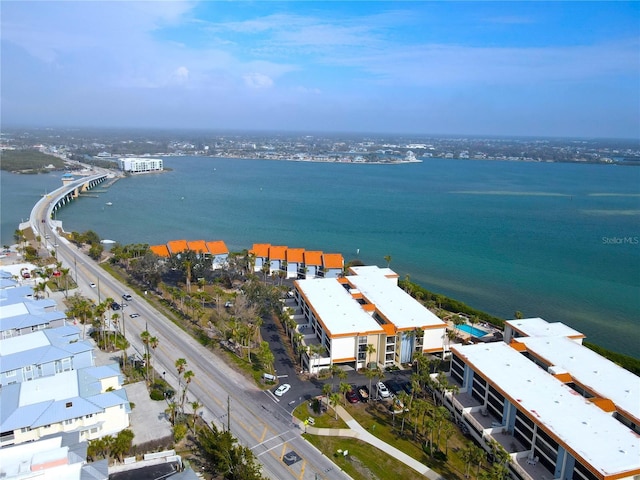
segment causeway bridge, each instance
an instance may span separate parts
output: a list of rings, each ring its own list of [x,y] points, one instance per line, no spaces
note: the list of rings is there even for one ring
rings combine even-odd
[[[62,178],[63,185],[59,188],[45,195],[36,203],[31,212],[29,221],[20,225],[20,230],[31,227],[35,235],[38,235],[48,227],[51,231],[61,226],[61,222],[53,219],[55,212],[73,200],[79,197],[81,193],[86,192],[106,181],[109,177],[113,177],[113,173],[102,172],[96,174],[75,179],[71,174],[64,174]]]

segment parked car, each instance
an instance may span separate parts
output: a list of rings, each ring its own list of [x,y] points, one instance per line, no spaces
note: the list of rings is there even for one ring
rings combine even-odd
[[[397,396],[404,390],[402,388],[397,382],[393,381],[388,381],[386,385],[390,391],[392,395]]]
[[[362,402],[367,402],[369,398],[369,391],[368,387],[363,385],[363,386],[358,387],[358,393]]]
[[[353,404],[358,403],[359,399],[358,395],[353,387],[349,391],[345,393],[345,396],[348,401]]]
[[[411,395],[411,394],[413,390],[412,382],[410,381],[408,381],[402,384],[402,388],[406,391],[407,394]]]
[[[378,394],[381,398],[386,398],[390,397],[390,392],[386,385],[382,382],[378,382],[377,384],[377,388]]]
[[[275,395],[280,397],[287,393],[290,389],[292,387],[288,384],[282,384],[276,389],[274,393]]]

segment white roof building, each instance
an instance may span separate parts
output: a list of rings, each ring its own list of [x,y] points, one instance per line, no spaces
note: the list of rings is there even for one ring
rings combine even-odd
[[[640,473],[640,437],[597,405],[537,366],[518,351],[503,342],[498,343],[451,347],[456,356],[473,371],[473,375],[479,375],[489,382],[504,398],[506,414],[498,421],[508,429],[514,428],[516,411],[521,412],[558,445],[534,446],[543,440],[533,439],[534,455],[539,458],[546,451],[551,452],[545,461],[554,465],[553,478],[581,478],[573,473],[574,463],[578,462],[598,479],[631,478]],[[635,377],[636,385],[639,379]],[[562,477],[557,476],[562,471]]]
[[[351,275],[340,278],[322,278],[294,281],[295,297],[298,309],[293,316],[303,319],[298,328],[307,333],[306,327],[310,329],[304,340],[307,346],[319,342],[326,351],[322,358],[314,363],[316,369],[324,368],[334,363],[354,363],[355,368],[363,368],[372,360],[385,366],[411,362],[414,353],[442,352],[443,348],[446,324],[421,304],[397,286],[397,274],[388,268],[382,269],[375,266],[350,268]]]

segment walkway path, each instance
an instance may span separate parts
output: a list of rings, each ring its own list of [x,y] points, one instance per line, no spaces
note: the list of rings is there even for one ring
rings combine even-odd
[[[376,447],[382,451],[390,455],[431,480],[445,480],[443,477],[408,455],[371,434],[363,427],[341,406],[337,406],[337,413],[345,422],[350,428],[319,428],[311,426],[306,426],[306,433],[324,436],[349,437],[358,439]],[[296,420],[304,431],[305,427],[301,421]]]

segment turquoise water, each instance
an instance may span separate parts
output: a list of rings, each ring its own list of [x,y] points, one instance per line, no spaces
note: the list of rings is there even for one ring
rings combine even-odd
[[[637,356],[640,299],[640,168],[619,166],[428,159],[423,163],[399,165],[363,165],[178,157],[164,160],[170,172],[122,179],[96,198],[82,198],[57,213],[67,231],[93,229],[102,237],[125,243],[160,244],[172,239],[223,239],[232,251],[250,247],[254,243],[268,243],[343,253],[347,261],[357,256],[367,264],[387,265],[383,257],[391,255],[391,268],[431,290],[449,295],[477,308],[510,319],[516,310],[552,321],[562,321],[585,333],[590,340],[612,349]],[[3,222],[5,216],[3,187]]]
[[[468,325],[464,324],[463,324],[462,325],[458,325],[456,328],[478,338],[482,337],[488,334],[488,332],[484,330]]]

